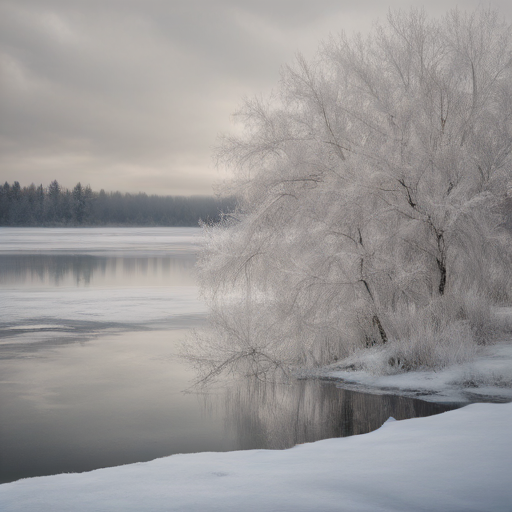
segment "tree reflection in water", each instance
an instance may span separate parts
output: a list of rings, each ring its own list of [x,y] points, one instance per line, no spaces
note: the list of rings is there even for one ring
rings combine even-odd
[[[67,286],[76,287],[124,285],[168,285],[179,284],[196,285],[192,274],[196,259],[194,254],[148,255],[136,256],[114,255],[62,254],[24,254],[8,255],[0,254],[0,285],[13,286],[45,286],[50,287]]]
[[[378,428],[390,417],[399,420],[436,414],[457,408],[457,405],[429,403],[421,400],[391,395],[376,395],[340,389],[334,383],[311,380],[291,381],[287,383],[279,382],[263,382],[256,379],[245,379],[229,385],[224,397],[226,435],[236,440],[236,449],[283,449],[299,444],[334,437],[342,437],[366,433]]]

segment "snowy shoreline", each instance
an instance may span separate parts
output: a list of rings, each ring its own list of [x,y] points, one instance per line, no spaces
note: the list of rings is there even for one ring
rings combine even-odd
[[[304,373],[302,378],[318,378],[338,382],[343,389],[379,394],[390,394],[415,398],[430,402],[467,404],[480,402],[503,403],[512,401],[512,340],[505,340],[482,348],[472,361],[462,364],[454,365],[438,370],[413,371],[386,375],[379,375],[366,371],[352,368],[361,364],[361,359],[349,358],[339,363]],[[366,354],[366,362],[371,365],[372,354]]]
[[[454,511],[509,511],[512,500],[512,444],[509,439],[512,420],[512,403],[476,403],[434,416],[399,421],[389,420],[378,430],[366,434],[307,443],[287,450],[254,450],[211,453],[178,454],[147,462],[95,470],[90,472],[31,478],[0,485],[0,509],[5,512],[116,511],[215,511],[340,511],[418,511],[431,510]],[[448,368],[438,372],[415,372],[377,377],[361,371],[347,371],[331,367],[308,377],[341,381],[344,388],[414,397],[437,402],[512,401],[512,390],[508,385],[512,369],[512,342],[502,342],[484,348],[472,363]]]
[[[509,511],[512,500],[512,444],[509,439],[512,420],[512,403],[506,404],[476,404],[435,416],[387,422],[379,429],[368,434],[309,443],[285,450],[264,450],[176,455],[148,462],[98,470],[86,473],[38,477],[0,485],[0,507],[4,512],[117,511],[252,511],[352,511],[367,512],[440,510],[445,511]]]

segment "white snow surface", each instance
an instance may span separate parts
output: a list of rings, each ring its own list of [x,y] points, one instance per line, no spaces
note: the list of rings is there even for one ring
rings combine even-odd
[[[390,394],[407,396],[433,402],[451,402],[466,403],[482,401],[512,401],[512,340],[506,339],[491,345],[481,347],[474,359],[468,363],[450,366],[437,370],[413,371],[387,375],[374,374],[366,370],[354,370],[339,369],[336,364],[308,372],[308,376],[338,380],[342,388],[378,394]],[[345,366],[350,362],[350,358],[342,362]],[[367,362],[371,363],[371,355],[367,355]]]
[[[308,511],[349,511],[353,512],[416,511],[510,511],[512,507],[512,444],[511,439],[512,403],[506,404],[475,404],[436,416],[400,421],[388,421],[379,430],[364,435],[320,441],[281,451],[264,450],[176,455],[147,462],[77,474],[66,474],[22,480],[0,486],[0,509],[5,512],[116,511],[237,511]]]

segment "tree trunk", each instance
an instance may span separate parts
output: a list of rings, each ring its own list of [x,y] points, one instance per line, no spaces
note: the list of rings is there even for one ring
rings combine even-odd
[[[386,344],[388,340],[387,335],[377,314],[375,313],[372,319],[373,324],[377,327],[381,338],[382,344]],[[375,308],[375,301],[374,297],[366,280],[364,278],[360,280],[364,285],[368,294],[370,296]],[[364,260],[361,257],[360,266],[361,276],[363,273]],[[362,237],[360,229],[359,233],[360,243],[363,247],[362,241]]]
[[[383,344],[387,343],[388,340],[387,335],[380,321],[379,317],[375,314],[373,317],[373,321],[374,325],[376,325],[379,331],[380,336]]]
[[[441,259],[437,258],[436,260],[440,273],[439,290],[440,296],[444,295],[446,284],[447,271],[446,270],[446,265],[443,259]]]

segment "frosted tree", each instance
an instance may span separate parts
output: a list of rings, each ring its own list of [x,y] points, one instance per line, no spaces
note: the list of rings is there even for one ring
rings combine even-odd
[[[439,20],[429,20],[423,11],[391,12],[385,24],[377,24],[369,37],[331,39],[322,46],[316,59],[309,63],[299,55],[294,66],[284,68],[279,88],[270,98],[246,99],[236,116],[243,126],[243,135],[224,138],[217,152],[219,162],[236,171],[229,191],[239,198],[239,209],[219,226],[206,227],[207,243],[200,265],[204,293],[211,307],[214,334],[204,350],[190,355],[208,377],[234,365],[250,374],[291,365],[326,364],[363,347],[391,345],[389,362],[406,367],[441,363],[443,345],[467,338],[467,345],[486,341],[486,317],[492,302],[508,300],[510,252],[498,209],[510,187],[512,138],[512,28],[494,11],[482,8],[469,14],[456,10]]]

